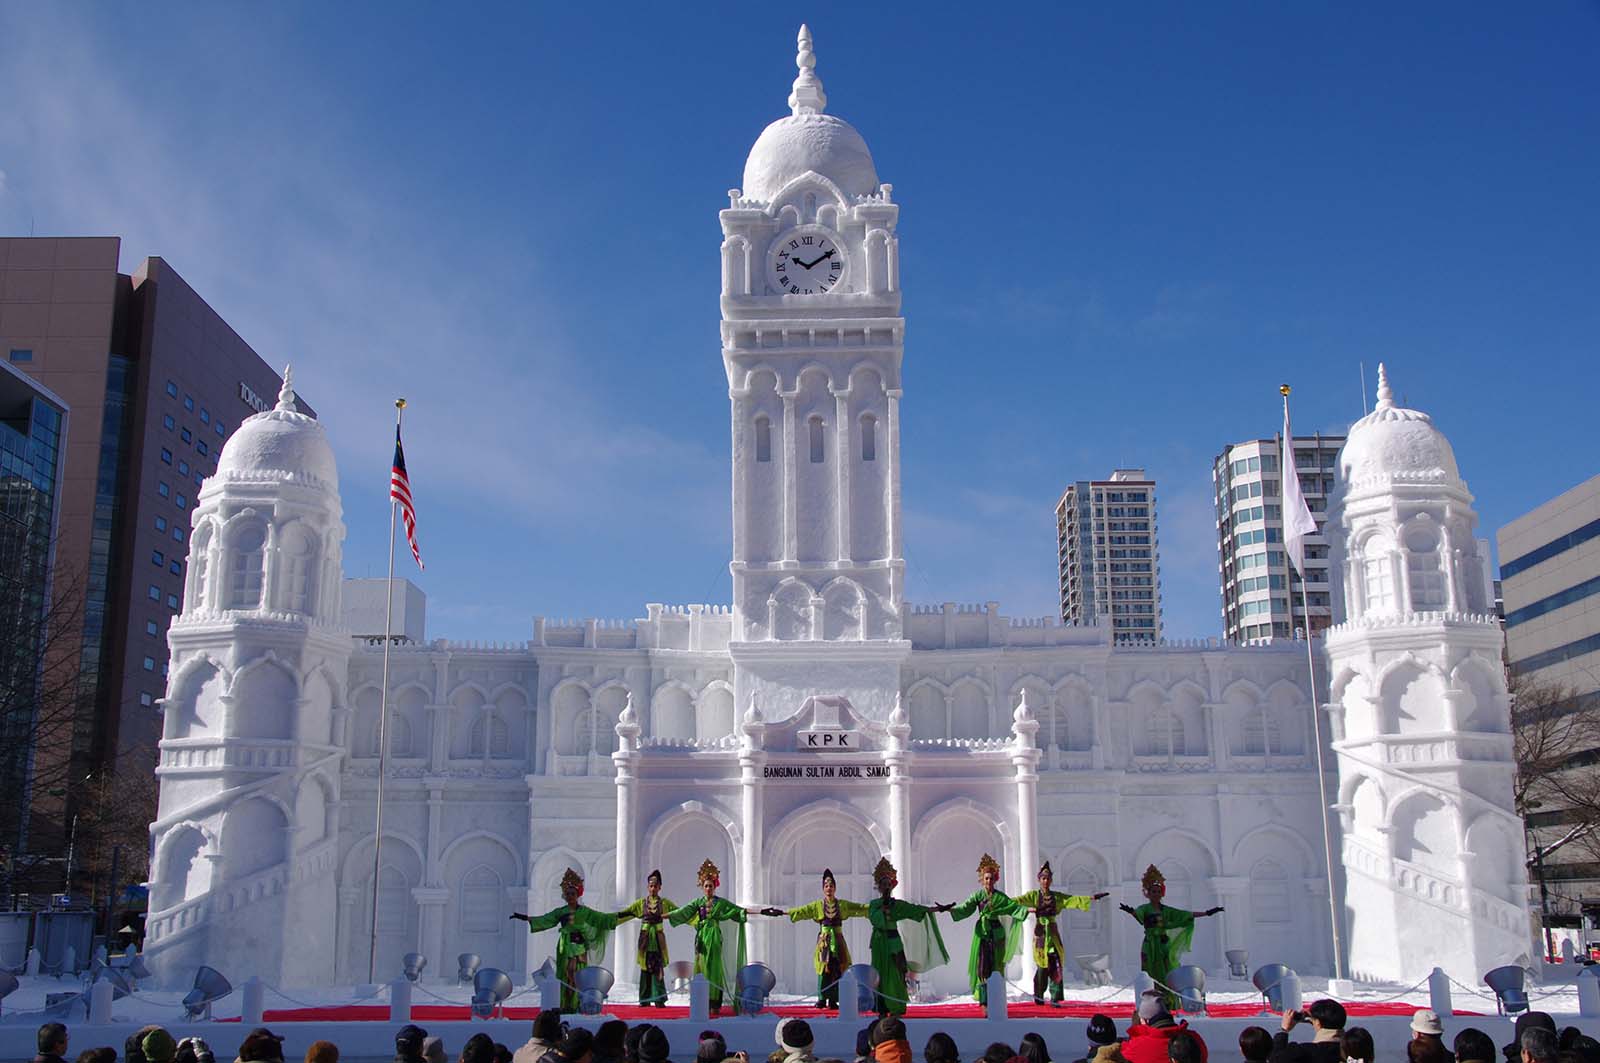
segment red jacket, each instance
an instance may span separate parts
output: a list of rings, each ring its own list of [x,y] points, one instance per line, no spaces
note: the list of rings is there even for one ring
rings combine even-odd
[[[1168,1063],[1170,1042],[1173,1037],[1186,1033],[1199,1041],[1202,1061],[1209,1059],[1204,1040],[1188,1027],[1187,1021],[1171,1026],[1158,1027],[1140,1024],[1131,1028],[1121,1047],[1122,1056],[1130,1063]]]

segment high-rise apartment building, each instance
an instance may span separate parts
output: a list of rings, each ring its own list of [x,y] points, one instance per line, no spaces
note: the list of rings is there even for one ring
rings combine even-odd
[[[147,257],[131,275],[119,273],[120,239],[97,238],[0,238],[0,350],[9,366],[54,392],[71,411],[71,430],[66,439],[53,579],[79,625],[82,697],[66,750],[75,780],[98,773],[117,762],[141,771],[153,768],[167,658],[166,627],[181,605],[191,508],[231,429],[247,416],[270,406],[280,378],[163,259]]]
[[[1282,462],[1279,437],[1246,441],[1229,446],[1215,459],[1213,468],[1224,635],[1229,641],[1290,636],[1308,629],[1306,607],[1302,605],[1298,577],[1292,573],[1283,545],[1282,492]],[[1331,624],[1328,547],[1324,532],[1327,502],[1335,486],[1338,454],[1346,439],[1342,436],[1294,436],[1293,449],[1302,492],[1317,524],[1317,534],[1306,539],[1306,600],[1310,612],[1309,630],[1319,632]]]
[[[60,710],[59,701],[42,705],[52,596],[51,565],[63,468],[67,409],[62,399],[7,364],[0,362],[0,794],[0,846],[20,851],[28,846],[34,761],[32,736],[49,723],[48,714]]]
[[[1561,695],[1591,706],[1600,701],[1600,476],[1596,476],[1505,525],[1497,534],[1507,660],[1515,682],[1530,700]],[[1545,856],[1543,849],[1582,825],[1587,816],[1559,798],[1563,788],[1555,785],[1538,794],[1524,814],[1536,845],[1534,875],[1540,879],[1553,924],[1573,925],[1583,900],[1600,895],[1600,848],[1587,841],[1562,845]],[[1600,751],[1578,748],[1551,749],[1550,753],[1573,764],[1572,771],[1592,772]],[[1539,736],[1524,736],[1533,749],[1588,736],[1584,725]],[[1533,728],[1550,726],[1531,712]]]
[[[1061,614],[1064,624],[1089,624],[1098,621],[1111,627],[1114,642],[1155,641],[1162,637],[1155,486],[1142,469],[1118,469],[1107,480],[1075,482],[1068,487],[1056,507]]]

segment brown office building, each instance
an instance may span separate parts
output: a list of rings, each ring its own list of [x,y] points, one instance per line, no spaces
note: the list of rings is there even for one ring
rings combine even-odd
[[[54,567],[57,605],[83,633],[79,655],[83,696],[69,735],[43,736],[36,754],[43,763],[70,757],[65,798],[70,802],[86,776],[101,776],[111,767],[150,774],[161,729],[157,703],[165,688],[167,626],[181,603],[191,510],[202,479],[211,474],[228,433],[244,418],[272,404],[281,378],[162,258],[146,258],[131,275],[119,273],[120,238],[0,238],[0,351],[13,367],[48,388],[70,408]]]

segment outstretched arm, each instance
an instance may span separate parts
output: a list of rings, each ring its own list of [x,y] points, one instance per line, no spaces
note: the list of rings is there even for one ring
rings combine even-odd
[[[1223,906],[1216,906],[1202,912],[1196,913],[1199,916],[1213,916],[1226,910]]]
[[[1137,910],[1124,902],[1119,905],[1120,910],[1126,913],[1130,916],[1141,922],[1143,922]]]

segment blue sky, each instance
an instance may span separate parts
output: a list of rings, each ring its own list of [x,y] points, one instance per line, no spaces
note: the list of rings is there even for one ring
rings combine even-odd
[[[1295,384],[1297,429],[1339,431],[1360,413],[1359,365],[1387,361],[1396,391],[1444,427],[1478,501],[1484,534],[1593,473],[1600,283],[1600,6],[1543,4],[1254,4],[844,5],[158,5],[133,18],[110,4],[0,6],[0,233],[123,235],[124,270],[162,254],[272,363],[295,362],[297,381],[328,424],[341,459],[350,575],[383,574],[391,398],[404,393],[433,636],[525,639],[533,615],[641,616],[643,602],[728,601],[728,420],[717,333],[718,212],[762,126],[785,113],[798,21],[810,22],[831,110],[858,126],[900,204],[907,349],[902,439],[909,597],[916,602],[998,600],[1012,616],[1055,612],[1053,504],[1066,482],[1141,463],[1158,479],[1168,635],[1213,635],[1220,629],[1208,468],[1221,444],[1276,430],[1278,382]]]

